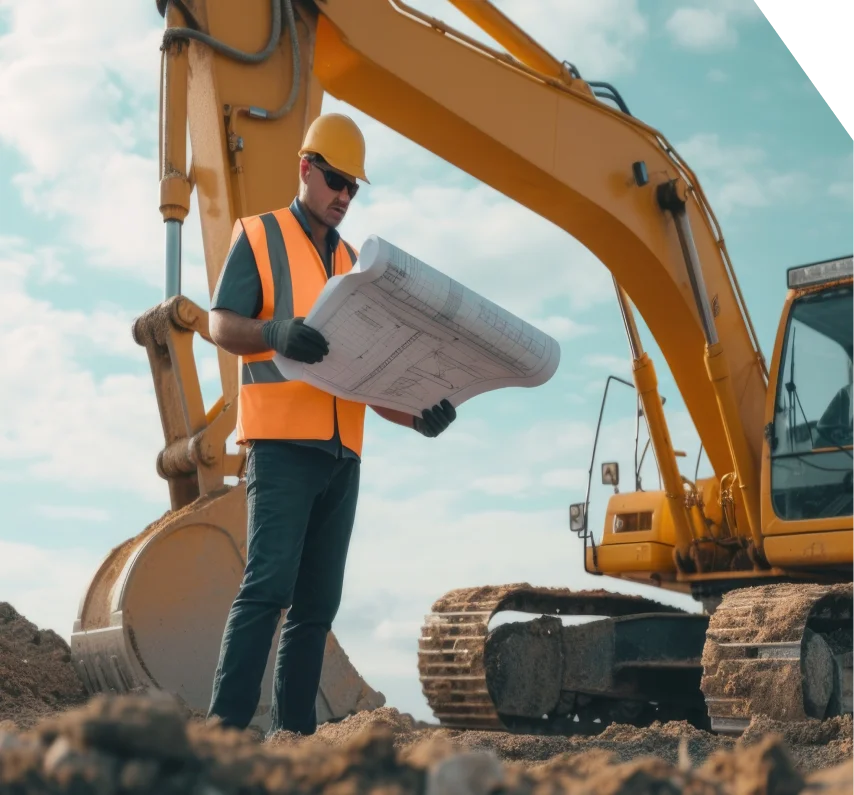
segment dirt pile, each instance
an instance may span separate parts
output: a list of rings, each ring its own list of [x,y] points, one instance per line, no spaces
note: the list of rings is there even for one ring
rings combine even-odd
[[[281,732],[266,742],[256,731],[237,732],[210,725],[170,698],[151,696],[97,697],[88,701],[71,664],[68,646],[55,632],[40,630],[6,604],[0,603],[0,793],[191,793],[195,795],[263,794],[386,795],[600,795],[670,794],[711,795],[833,795],[852,792],[852,722],[850,717],[783,725],[756,719],[739,741],[702,732],[686,723],[657,723],[644,729],[612,724],[595,737],[547,737],[514,735],[498,732],[461,732],[431,727],[389,706],[322,726],[309,739]]]
[[[852,757],[854,752],[852,715],[847,715],[822,721],[815,720],[785,724],[773,721],[766,718],[755,718],[739,740],[742,745],[748,746],[761,741],[768,734],[777,734],[786,742],[799,769],[805,772],[810,772],[836,765]]]
[[[715,751],[732,749],[736,743],[734,739],[703,732],[686,722],[655,723],[644,729],[623,725],[610,725],[597,736],[577,736],[573,737],[526,735],[484,731],[461,731],[431,727],[392,707],[385,707],[369,712],[363,712],[338,722],[321,725],[310,741],[337,748],[363,732],[374,730],[388,731],[397,750],[409,749],[424,742],[445,743],[459,752],[488,752],[503,761],[530,767],[563,755],[600,750],[621,763],[645,755],[653,755],[671,764],[677,763],[682,745],[692,764],[701,764]],[[267,742],[272,746],[291,745],[306,740],[282,731]]]
[[[0,731],[0,792],[93,793],[197,793],[201,795],[237,795],[243,793],[338,795],[405,795],[499,795],[639,795],[646,792],[661,795],[795,795],[820,792],[829,795],[851,792],[852,763],[823,771],[818,778],[801,774],[781,737],[769,735],[752,744],[712,752],[702,765],[692,763],[688,749],[692,738],[684,733],[676,764],[651,756],[621,762],[621,754],[601,748],[579,754],[571,749],[547,761],[528,766],[499,759],[500,748],[462,749],[446,732],[407,728],[408,719],[388,710],[384,716],[357,715],[347,728],[327,726],[315,737],[258,743],[251,733],[220,729],[186,717],[185,711],[170,699],[138,696],[110,697],[98,696],[86,705],[43,720],[29,732]],[[658,737],[670,731],[674,736],[682,730],[673,725],[658,728]]]
[[[20,728],[27,728],[46,715],[85,703],[86,695],[83,686],[72,666],[69,645],[52,630],[41,630],[21,615],[9,603],[0,603],[0,721],[12,721]]]

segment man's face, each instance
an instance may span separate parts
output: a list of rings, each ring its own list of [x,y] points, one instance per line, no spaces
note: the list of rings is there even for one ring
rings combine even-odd
[[[305,186],[304,195],[304,202],[309,210],[326,225],[335,229],[344,218],[351,202],[350,192],[355,192],[353,189],[358,187],[355,179],[334,169],[326,163],[311,163],[303,158],[300,164],[301,177]]]

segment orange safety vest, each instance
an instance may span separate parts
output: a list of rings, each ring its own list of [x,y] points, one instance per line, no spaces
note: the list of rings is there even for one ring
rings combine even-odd
[[[254,439],[331,440],[336,416],[341,443],[361,457],[366,404],[341,399],[302,381],[287,381],[272,361],[275,352],[271,350],[263,353],[240,356],[237,428],[237,443],[242,445]],[[328,279],[324,265],[315,247],[288,207],[273,212],[239,219],[235,224],[232,242],[243,228],[253,251],[262,286],[263,305],[258,318],[265,320],[307,316]],[[341,240],[333,255],[333,275],[341,275],[351,270],[359,254]],[[268,236],[265,221],[282,234],[273,233]]]

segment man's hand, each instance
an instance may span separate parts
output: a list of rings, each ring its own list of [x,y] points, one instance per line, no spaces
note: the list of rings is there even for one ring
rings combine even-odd
[[[413,428],[424,436],[432,438],[437,436],[445,430],[456,418],[456,411],[446,398],[438,404],[429,409],[422,411],[422,417],[413,417]]]
[[[269,321],[262,326],[262,334],[269,347],[287,358],[309,364],[320,362],[329,351],[328,344],[324,338],[317,330],[305,325],[303,316],[292,319]]]

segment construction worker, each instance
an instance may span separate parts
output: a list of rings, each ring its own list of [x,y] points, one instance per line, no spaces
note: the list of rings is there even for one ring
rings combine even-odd
[[[819,419],[816,425],[816,437],[813,441],[813,448],[819,448],[829,446],[851,445],[854,429],[854,400],[851,395],[854,390],[854,361],[852,361],[852,350],[850,346],[846,349],[847,357],[847,384],[838,390]]]
[[[258,706],[263,676],[277,624],[283,610],[290,608],[279,639],[274,672],[270,733],[285,730],[307,735],[317,730],[315,706],[327,636],[340,605],[345,566],[358,497],[365,405],[335,397],[301,381],[285,381],[272,361],[274,353],[308,364],[320,362],[329,350],[325,338],[302,322],[328,278],[351,270],[358,254],[336,231],[359,188],[358,180],[368,183],[364,167],[365,141],[354,121],[338,113],[319,116],[308,130],[299,155],[299,193],[289,207],[239,220],[211,302],[210,331],[214,343],[239,357],[240,378],[237,427],[237,444],[246,445],[247,561],[243,578],[226,621],[208,716],[226,726],[247,728]],[[445,401],[417,416],[381,408],[373,409],[386,419],[435,438],[456,418],[452,404]]]

